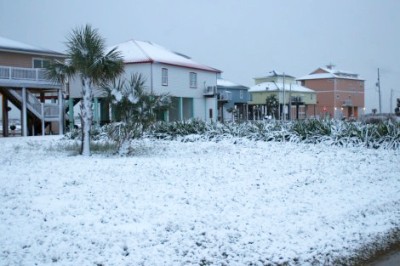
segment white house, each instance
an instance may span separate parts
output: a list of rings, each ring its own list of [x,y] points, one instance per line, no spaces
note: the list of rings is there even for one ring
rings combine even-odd
[[[108,48],[110,49],[116,48],[122,54],[125,65],[125,72],[122,78],[129,79],[131,75],[135,73],[143,75],[146,80],[145,85],[147,89],[159,94],[162,93],[168,93],[172,99],[172,106],[164,115],[163,119],[166,121],[180,121],[195,118],[207,121],[216,121],[217,117],[217,93],[216,89],[217,83],[217,75],[222,71],[196,62],[189,57],[179,53],[171,51],[155,43],[144,41],[130,40]],[[101,92],[94,93],[95,99],[95,109],[103,110],[107,108],[96,105],[100,101],[101,106]],[[81,98],[79,85],[77,89],[71,90],[71,98]],[[108,120],[102,116],[108,113],[99,111],[102,120]]]

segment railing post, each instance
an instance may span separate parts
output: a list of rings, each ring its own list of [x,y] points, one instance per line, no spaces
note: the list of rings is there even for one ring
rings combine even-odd
[[[8,137],[9,135],[9,120],[8,111],[9,113],[8,106],[8,100],[6,95],[2,95],[2,117],[3,135],[4,137]]]
[[[45,119],[44,108],[44,104],[42,101],[41,106],[41,117],[42,115],[41,119],[42,135],[43,137],[45,134]]]
[[[24,86],[22,89],[22,127],[23,135],[25,138],[28,134],[27,129],[27,98],[26,89]]]

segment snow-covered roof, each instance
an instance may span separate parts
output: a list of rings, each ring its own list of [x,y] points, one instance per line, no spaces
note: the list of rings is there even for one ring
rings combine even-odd
[[[269,82],[265,82],[258,84],[250,88],[249,92],[274,91],[283,91],[283,83]],[[303,86],[297,84],[291,83],[293,84],[285,84],[285,91],[289,92],[290,90],[293,92],[298,92],[311,93],[315,91]]]
[[[118,44],[111,47],[109,49],[117,48],[117,49],[121,54],[125,63],[136,63],[155,62],[197,69],[220,73],[221,71],[217,69],[201,64],[193,60],[189,57],[185,55],[169,50],[166,48],[152,42],[144,41],[133,40],[129,40],[129,41]]]
[[[283,73],[285,72],[280,72],[273,70],[267,73],[271,75],[264,76],[260,75],[259,75],[254,78],[255,79],[260,79],[274,77],[282,77],[284,76],[288,78],[293,78],[295,77],[290,75]]]
[[[348,71],[339,70],[334,68],[322,67],[321,67],[314,71],[310,74],[297,79],[298,80],[306,80],[317,79],[338,78],[345,79],[362,80],[364,80],[359,77],[359,75]],[[314,73],[320,70],[324,72]]]
[[[220,78],[218,78],[217,81],[217,86],[222,87],[236,87],[247,88],[247,87],[233,82],[231,81]]]
[[[340,74],[347,75],[351,75],[356,76],[359,74],[355,74],[357,73],[341,70],[335,68],[329,67],[331,68],[327,67],[322,67],[319,69],[321,69],[327,72],[328,73],[329,73],[340,75]]]
[[[63,54],[58,52],[57,52],[47,49],[35,46],[17,41],[16,41],[3,37],[0,36],[0,51],[17,52],[33,54],[41,54],[50,55],[63,56]]]

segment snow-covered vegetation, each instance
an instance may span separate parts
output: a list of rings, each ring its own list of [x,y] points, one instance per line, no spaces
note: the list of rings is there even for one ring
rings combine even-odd
[[[180,122],[170,122],[172,123],[160,122],[145,126],[146,130],[137,130],[137,127],[131,129],[124,124],[118,123],[110,124],[103,127],[93,130],[93,139],[111,142],[118,142],[127,135],[131,136],[131,139],[143,137],[168,140],[178,140],[186,142],[203,140],[212,141],[219,141],[228,137],[235,137],[258,141],[270,141],[300,143],[322,143],[329,146],[362,147],[371,148],[396,149],[400,149],[400,123],[389,121],[378,121],[374,123],[351,122],[335,120],[313,120],[291,121],[287,122],[277,121],[268,121],[240,123],[206,123],[200,120],[192,120]],[[75,131],[67,134],[67,138],[78,138],[79,132]],[[134,132],[129,134],[124,131],[134,130]]]
[[[2,149],[0,175],[0,265],[43,265],[55,263],[62,265],[322,265],[353,264],[394,242],[399,242],[400,210],[400,151],[398,147],[398,135],[387,135],[383,142],[373,138],[375,132],[398,132],[398,127],[353,124],[357,133],[362,128],[368,128],[368,141],[356,141],[351,138],[339,142],[339,127],[345,129],[350,125],[333,122],[329,129],[315,125],[306,130],[297,128],[305,136],[319,134],[322,138],[302,138],[300,133],[294,133],[295,124],[290,126],[273,123],[260,123],[235,125],[209,124],[194,121],[190,123],[158,124],[142,138],[130,142],[130,156],[113,155],[112,143],[104,129],[98,129],[95,140],[92,157],[72,156],[74,147],[78,150],[79,143],[76,139],[52,137],[12,138],[0,139]]]

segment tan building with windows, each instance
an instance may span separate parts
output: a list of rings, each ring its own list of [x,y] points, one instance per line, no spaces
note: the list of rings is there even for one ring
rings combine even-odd
[[[249,111],[250,119],[255,120],[263,119],[267,115],[271,115],[271,110],[268,110],[266,102],[268,97],[275,96],[278,102],[278,109],[272,114],[272,118],[279,119],[304,119],[315,115],[316,94],[313,90],[297,84],[295,77],[283,73],[279,73],[272,70],[271,75],[267,76],[254,78],[256,84],[250,88],[249,92],[251,95],[251,99],[249,102]]]
[[[10,130],[13,131],[15,126],[10,124],[8,115],[12,106],[18,108],[20,115],[19,122],[21,126],[21,130],[19,134],[23,136],[36,135],[41,135],[47,133],[63,133],[63,116],[64,112],[63,103],[63,93],[61,84],[48,80],[44,69],[49,62],[49,60],[54,58],[63,59],[64,55],[60,53],[1,37],[0,38],[0,92],[1,106],[2,136],[9,136]]]
[[[301,85],[316,91],[317,95],[316,112],[320,117],[329,117],[339,119],[355,119],[364,114],[365,108],[365,99],[364,80],[360,78],[358,74],[335,69],[333,65],[329,65],[326,67],[320,67],[308,75],[307,75],[296,80],[301,81]]]

